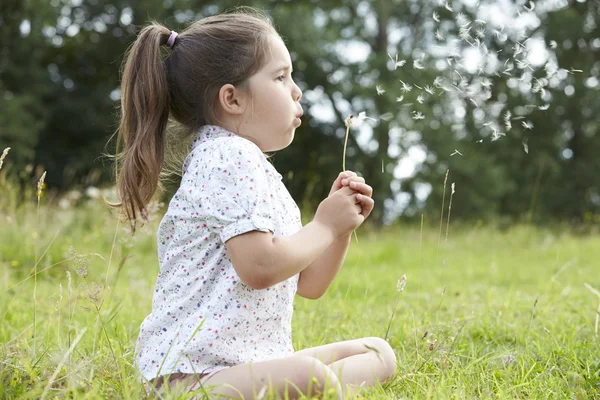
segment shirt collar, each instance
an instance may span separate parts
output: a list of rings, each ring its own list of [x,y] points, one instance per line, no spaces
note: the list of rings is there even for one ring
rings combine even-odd
[[[195,135],[193,140],[192,149],[196,147],[201,143],[221,137],[233,137],[238,136],[234,133],[222,127],[215,125],[204,125],[197,131]],[[266,161],[269,167],[277,178],[281,180],[282,176],[279,173],[271,163],[267,161],[267,156],[263,153],[264,160]],[[248,141],[250,143],[255,146],[254,142]]]
[[[223,128],[219,126],[213,125],[204,125],[196,132],[193,141],[192,148],[194,148],[199,144],[207,141],[213,139],[220,137],[232,137],[236,135],[236,134]]]

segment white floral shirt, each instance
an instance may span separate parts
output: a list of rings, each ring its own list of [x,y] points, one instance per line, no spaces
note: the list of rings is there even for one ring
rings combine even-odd
[[[135,361],[143,378],[149,380],[165,374],[210,372],[238,364],[255,362],[285,357],[292,354],[291,325],[293,306],[299,274],[264,290],[255,290],[242,282],[233,267],[224,244],[230,238],[253,230],[273,232],[275,236],[295,234],[301,227],[300,211],[281,180],[281,176],[257,146],[252,142],[218,126],[204,126],[197,132],[191,151],[184,164],[182,182],[160,224],[157,235],[160,268],[153,297],[152,312],[142,323],[137,343]]]

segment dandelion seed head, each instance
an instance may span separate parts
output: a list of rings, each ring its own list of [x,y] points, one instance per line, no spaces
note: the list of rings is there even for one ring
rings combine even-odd
[[[397,281],[397,285],[396,288],[398,293],[404,292],[403,291],[406,285],[407,279],[406,274],[405,274]]]
[[[44,183],[46,175],[46,171],[44,171],[38,182],[37,187],[37,193],[38,201],[41,196],[44,187]]]

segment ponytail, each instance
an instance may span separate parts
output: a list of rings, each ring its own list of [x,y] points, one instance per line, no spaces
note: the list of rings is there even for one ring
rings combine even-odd
[[[159,178],[163,167],[165,155],[165,139],[171,99],[169,93],[166,71],[161,56],[161,46],[166,45],[171,32],[161,24],[153,23],[142,29],[137,39],[128,51],[122,76],[121,89],[121,113],[116,146],[117,161],[115,170],[120,203],[110,204],[121,209],[122,217],[131,223],[131,232],[135,233],[136,223],[139,217],[143,220],[147,219],[147,206],[159,186]]]

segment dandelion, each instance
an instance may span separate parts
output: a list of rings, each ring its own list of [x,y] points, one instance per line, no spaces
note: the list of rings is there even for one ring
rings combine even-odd
[[[376,86],[377,95],[381,95],[387,91],[384,89],[379,85]]]
[[[3,162],[8,153],[11,148],[10,147],[6,147],[8,148],[5,148],[1,156],[0,157],[0,169],[2,168]]]
[[[435,22],[439,23],[440,21],[440,19],[438,13],[434,11],[432,17]]]
[[[530,121],[522,121],[522,124],[523,128],[530,130],[533,129],[533,123]]]
[[[346,128],[346,132],[343,151],[343,165],[342,170],[345,171],[346,169],[346,154],[348,138],[349,134],[349,130],[351,126],[358,127],[362,125],[366,119],[376,120],[373,118],[367,117],[365,111],[358,113],[358,116],[350,115],[345,121]]]

